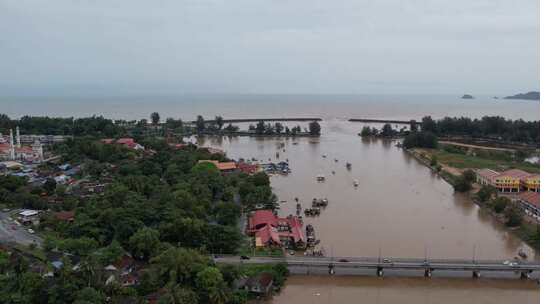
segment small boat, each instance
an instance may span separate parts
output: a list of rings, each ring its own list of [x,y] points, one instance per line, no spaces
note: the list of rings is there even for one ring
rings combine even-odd
[[[346,167],[349,171],[350,170],[352,166],[350,162],[349,164],[347,161],[346,166]]]
[[[323,154],[322,157],[325,158],[328,156],[325,154]]]
[[[318,174],[316,178],[317,180],[318,181],[324,181],[325,180],[325,176],[321,174],[319,174],[319,176]]]
[[[332,174],[335,175],[335,171],[332,171]]]
[[[334,160],[337,164],[338,160],[338,159],[334,159]]]
[[[355,179],[353,182],[354,187],[358,187],[359,185],[359,181]]]

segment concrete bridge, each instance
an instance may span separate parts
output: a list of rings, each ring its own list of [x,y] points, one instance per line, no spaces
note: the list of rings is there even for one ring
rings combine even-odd
[[[511,260],[507,261],[499,260],[476,260],[454,259],[425,259],[391,258],[355,257],[263,257],[255,256],[248,259],[242,259],[237,256],[214,256],[215,263],[250,264],[266,264],[285,263],[290,268],[305,268],[309,274],[309,269],[322,268],[330,274],[339,273],[340,269],[344,270],[349,269],[357,269],[372,270],[378,276],[383,276],[386,270],[415,271],[422,271],[425,277],[431,277],[433,273],[437,271],[452,272],[470,272],[474,278],[479,278],[482,272],[505,273],[517,274],[523,279],[529,278],[533,273],[540,274],[540,262],[519,261]]]

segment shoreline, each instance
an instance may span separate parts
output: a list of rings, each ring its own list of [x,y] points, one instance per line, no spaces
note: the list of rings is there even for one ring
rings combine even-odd
[[[495,213],[478,200],[474,198],[474,194],[478,191],[478,187],[476,183],[473,183],[473,188],[469,191],[466,194],[469,200],[476,205],[483,211],[487,212],[495,221],[503,226],[505,230],[513,234],[523,242],[529,246],[536,251],[540,252],[540,243],[536,242],[532,242],[528,239],[526,239],[524,234],[518,232],[525,228],[519,227],[514,228],[506,226],[503,218]],[[404,149],[404,152],[410,155],[444,180],[450,185],[453,186],[453,179],[456,178],[456,175],[444,169],[446,168],[450,168],[457,171],[461,171],[459,169],[444,165],[443,169],[439,171],[434,168],[430,165],[429,160],[422,157],[419,152],[412,149]],[[524,219],[525,223],[529,220]]]

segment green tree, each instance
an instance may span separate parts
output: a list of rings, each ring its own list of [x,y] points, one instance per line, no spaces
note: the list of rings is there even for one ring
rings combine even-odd
[[[197,273],[195,283],[198,289],[202,293],[203,297],[207,298],[211,304],[224,304],[231,298],[225,283],[222,275],[218,268],[210,266]]]
[[[510,227],[516,227],[521,225],[523,218],[523,212],[518,203],[510,203],[506,208],[504,211],[505,216],[507,220],[505,224]]]
[[[504,211],[511,202],[507,197],[501,197],[498,197],[493,200],[492,199],[491,205],[493,209],[496,213],[500,213]]]
[[[223,128],[224,122],[222,117],[220,116],[216,116],[215,118],[215,122],[219,130],[221,130]]]
[[[316,121],[313,121],[309,123],[309,131],[310,135],[319,136],[321,133],[321,128],[320,124]]]
[[[206,127],[206,123],[203,117],[204,116],[198,115],[196,121],[196,128],[198,132],[200,132],[204,131]]]
[[[264,121],[260,120],[262,121],[259,121],[256,125],[255,130],[256,134],[264,134],[266,129],[266,125],[265,125]]]
[[[496,190],[493,186],[487,185],[483,185],[477,193],[477,197],[480,202],[485,202],[489,201],[494,194],[496,194]]]
[[[47,178],[44,184],[43,185],[44,190],[50,195],[54,193],[56,193],[55,192],[57,185],[56,181],[52,178]]]
[[[426,116],[422,118],[421,129],[422,131],[427,132],[436,133],[437,131],[437,127],[436,122],[430,117],[432,116]]]
[[[270,180],[268,174],[267,174],[264,172],[258,172],[251,176],[251,180],[254,186],[269,186],[270,184]]]
[[[473,170],[469,169],[468,169],[463,172],[463,176],[467,181],[471,183],[475,181],[476,179],[476,174]]]
[[[159,236],[160,236],[159,231],[152,228],[147,227],[143,227],[137,231],[134,235],[129,238],[129,243],[132,253],[137,257],[141,259],[148,260],[154,252],[158,245],[160,241]]]
[[[76,293],[76,296],[74,304],[97,304],[104,303],[105,301],[105,295],[101,292],[91,287],[85,287]]]
[[[284,128],[284,127],[281,123],[277,122],[276,121],[275,126],[274,128],[277,134],[281,134],[283,132]]]
[[[156,125],[160,122],[160,116],[158,112],[152,112],[150,116],[152,124],[153,125],[155,126]]]
[[[390,124],[386,123],[388,124],[384,124],[381,132],[381,136],[385,137],[389,137],[394,136],[395,132]]]
[[[192,290],[188,288],[184,287],[183,288],[180,284],[176,284],[171,287],[167,288],[165,294],[159,299],[158,304],[198,304],[198,297],[196,293]]]
[[[370,126],[364,126],[361,131],[359,136],[366,137],[372,136],[372,130]]]
[[[434,167],[435,166],[438,164],[438,160],[436,155],[433,155],[431,158],[430,162],[430,166]]]
[[[455,191],[460,192],[468,192],[472,187],[471,183],[467,179],[464,175],[461,175],[456,178],[453,186]]]

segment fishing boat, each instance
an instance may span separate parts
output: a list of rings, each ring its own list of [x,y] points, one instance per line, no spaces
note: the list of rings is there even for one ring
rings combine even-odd
[[[312,207],[326,207],[328,204],[328,200],[326,198],[322,199],[320,199],[314,198],[312,201]]]
[[[349,171],[351,169],[352,165],[352,164],[347,162],[346,165],[346,167]]]
[[[308,208],[310,209],[305,209],[304,212],[305,216],[316,216],[320,215],[320,209],[318,208]]]
[[[358,187],[359,185],[359,181],[355,179],[353,182],[354,187]]]
[[[322,157],[325,158],[328,156],[325,154],[323,154]]]
[[[325,180],[325,176],[321,174],[319,174],[319,176],[318,174],[316,178],[317,180],[318,181],[324,181]]]

